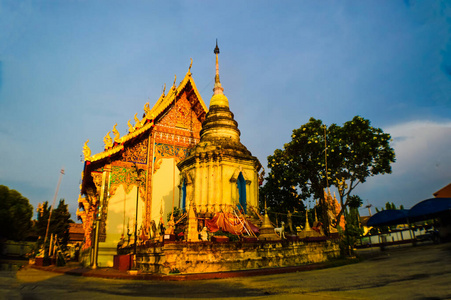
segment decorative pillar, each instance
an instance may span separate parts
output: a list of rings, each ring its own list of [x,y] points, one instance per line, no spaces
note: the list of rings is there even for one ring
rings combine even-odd
[[[248,209],[251,204],[252,206],[253,200],[253,193],[251,193],[251,183],[253,183],[249,180],[245,180],[246,182],[246,215],[248,210]]]
[[[193,207],[199,205],[200,203],[202,187],[201,172],[199,160],[200,160],[200,156],[196,156],[195,159],[195,173],[194,192],[194,199],[193,204],[192,202]]]
[[[201,188],[201,202],[200,211],[204,213],[205,211],[205,205],[207,204],[207,200],[208,194],[207,196],[208,188],[208,183],[206,179],[208,168],[207,170],[206,154],[202,152],[201,157],[201,183],[202,181]]]
[[[215,171],[215,180],[214,184],[215,188],[215,202],[217,205],[217,211],[220,211],[222,202],[221,185],[222,184],[221,179],[221,173],[219,161],[219,156],[216,156]]]
[[[209,212],[212,204],[215,203],[214,195],[215,189],[216,188],[214,180],[213,157],[212,153],[208,153],[208,179],[207,177],[208,185],[208,196],[207,200],[208,210]]]
[[[238,200],[237,193],[238,195],[237,179],[236,179],[232,177],[230,180],[231,193],[231,197],[227,204],[230,205],[235,206],[237,203],[237,198]]]

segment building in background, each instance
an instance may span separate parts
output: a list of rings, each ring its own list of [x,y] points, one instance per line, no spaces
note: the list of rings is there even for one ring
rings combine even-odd
[[[451,198],[451,183],[449,184],[437,191],[438,192],[433,193],[434,197],[439,198]]]

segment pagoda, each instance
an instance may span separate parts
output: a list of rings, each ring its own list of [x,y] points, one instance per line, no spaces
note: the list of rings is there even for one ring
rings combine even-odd
[[[218,62],[219,48],[217,44],[214,50],[216,57],[216,68],[215,83],[207,114],[202,124],[199,143],[191,150],[189,155],[177,164],[180,171],[181,184],[186,188],[186,204],[188,209],[196,212],[197,216],[206,216],[211,217],[220,212],[232,213],[238,210],[240,214],[248,214],[258,207],[258,173],[261,168],[260,161],[240,142],[240,133],[237,123],[234,119],[234,114],[230,111],[228,98],[224,94],[219,75],[219,66]],[[188,232],[188,240],[196,240],[197,232]],[[192,225],[187,228],[194,228]]]

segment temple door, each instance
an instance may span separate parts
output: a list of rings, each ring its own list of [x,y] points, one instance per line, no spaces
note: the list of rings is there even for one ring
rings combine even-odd
[[[237,180],[237,186],[239,194],[239,203],[238,208],[243,210],[245,214],[247,213],[247,209],[246,192],[246,182],[242,173],[240,171],[240,173]]]
[[[186,179],[184,179],[182,183],[182,188],[181,186],[182,194],[181,201],[180,206],[179,206],[183,213],[184,212],[186,211],[186,188],[187,190],[186,183]]]

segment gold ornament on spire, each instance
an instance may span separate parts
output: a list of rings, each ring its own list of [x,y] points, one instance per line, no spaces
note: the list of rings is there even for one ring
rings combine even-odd
[[[177,79],[176,73],[174,79],[174,80],[172,88],[175,89],[176,89],[176,77]]]
[[[112,139],[109,134],[110,134],[111,131],[109,131],[106,135],[103,140],[105,145],[105,149],[108,149],[112,147],[113,145],[113,143]]]
[[[193,59],[191,58],[189,59],[191,60],[189,68],[188,73],[191,73],[191,68],[193,63]]]
[[[114,135],[114,142],[120,143],[120,134],[116,128],[117,124],[117,123],[113,126],[113,130],[112,131]]]
[[[84,160],[88,160],[91,156],[91,151],[88,145],[87,145],[89,141],[89,138],[85,143],[83,149]]]

